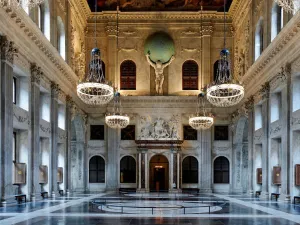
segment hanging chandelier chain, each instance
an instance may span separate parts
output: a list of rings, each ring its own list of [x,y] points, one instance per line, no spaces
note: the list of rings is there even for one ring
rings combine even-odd
[[[224,49],[226,49],[226,0],[224,0]]]
[[[97,36],[96,38],[97,34],[97,13],[98,7],[97,0],[95,0],[95,13],[94,28],[94,43],[96,48],[97,46]]]

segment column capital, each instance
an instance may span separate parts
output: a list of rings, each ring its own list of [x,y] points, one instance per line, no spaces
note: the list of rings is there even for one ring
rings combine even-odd
[[[40,83],[43,73],[40,67],[38,67],[35,63],[31,63],[31,68],[30,66],[31,74],[31,82],[34,83],[40,84]]]
[[[107,35],[112,36],[117,36],[118,31],[117,28],[116,24],[114,23],[109,22],[105,28],[105,30],[107,34]]]
[[[202,37],[202,34],[204,36],[208,36],[212,35],[212,34],[214,30],[212,25],[205,25],[207,26],[202,26],[202,31],[200,31]]]
[[[1,58],[10,62],[11,63],[13,63],[14,55],[16,55],[18,52],[17,48],[14,47],[14,43],[13,42],[8,40],[6,36],[0,36],[0,46]]]
[[[271,83],[268,82],[264,83],[261,87],[261,89],[259,91],[260,97],[261,95],[262,100],[265,100],[269,98],[270,88],[270,84]]]
[[[252,111],[253,111],[254,107],[254,96],[250,96],[244,104],[244,106],[243,106],[245,109],[247,114]]]
[[[54,82],[51,82],[51,94],[58,96],[61,92],[61,90],[59,86],[59,85]]]

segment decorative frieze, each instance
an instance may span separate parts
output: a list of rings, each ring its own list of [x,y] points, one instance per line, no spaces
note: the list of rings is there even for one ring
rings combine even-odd
[[[214,30],[213,26],[209,25],[210,26],[202,26],[202,33],[200,30],[201,34],[202,35],[207,36],[208,35],[212,35],[214,31]]]
[[[0,36],[0,48],[1,56],[2,60],[6,60],[11,63],[13,63],[14,57],[18,52],[16,48],[15,49],[14,44],[13,42],[8,40],[6,36]]]
[[[118,31],[117,29],[117,25],[116,27],[115,23],[111,24],[109,23],[105,28],[105,30],[107,34],[107,35],[111,35],[116,36]]]

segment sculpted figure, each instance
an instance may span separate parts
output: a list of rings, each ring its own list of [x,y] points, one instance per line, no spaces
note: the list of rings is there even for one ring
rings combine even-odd
[[[158,61],[155,63],[151,61],[150,56],[150,52],[148,52],[148,54],[146,56],[148,62],[155,70],[156,77],[155,81],[156,85],[156,94],[159,95],[163,95],[163,90],[162,85],[163,87],[164,77],[163,72],[164,68],[165,68],[170,65],[175,58],[173,55],[170,60],[166,63],[164,64],[160,61]]]

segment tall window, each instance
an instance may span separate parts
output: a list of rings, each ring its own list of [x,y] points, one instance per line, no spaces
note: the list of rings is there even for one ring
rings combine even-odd
[[[283,12],[281,7],[276,3],[274,3],[272,8],[271,21],[271,41],[276,37],[282,28],[283,26]]]
[[[214,164],[214,183],[218,183],[229,184],[229,162],[227,158],[225,157],[219,157],[215,159]]]
[[[281,102],[281,94],[280,92],[278,93],[273,93],[271,96],[271,123],[276,121],[280,119]]]
[[[255,130],[257,130],[261,128],[262,128],[263,119],[262,118],[262,105],[257,105],[255,108]]]
[[[13,104],[16,104],[16,97],[17,99],[16,95],[17,97],[16,90],[16,85],[17,81],[16,77],[13,77]]]
[[[182,163],[182,182],[185,183],[198,183],[198,162],[196,158],[192,156],[189,156],[185,158]]]
[[[41,24],[39,25],[41,30],[47,39],[50,41],[50,13],[48,0],[46,0],[40,5],[40,9],[41,18],[40,20]]]
[[[136,181],[136,163],[134,158],[130,156],[126,156],[122,158],[120,164],[120,183],[135,183]]]
[[[13,157],[13,162],[16,162],[16,147],[17,149],[16,145],[17,147],[16,142],[16,132],[13,132],[13,139],[12,143]]]
[[[57,21],[57,29],[58,27],[57,34],[57,49],[59,52],[62,58],[65,59],[65,27],[63,22],[60,16],[59,18],[58,16]]]
[[[263,50],[263,21],[264,20],[260,19],[256,27],[255,36],[255,60],[259,59],[258,58],[261,54]]]
[[[89,164],[89,183],[105,183],[105,163],[104,159],[100,156],[95,156],[91,158]]]
[[[294,112],[300,109],[300,77],[298,76],[294,78],[292,83],[293,89],[292,87],[293,91],[293,112]]]
[[[123,90],[136,90],[136,65],[133,61],[129,60],[123,61],[120,67],[120,74],[121,84],[120,89]]]
[[[198,65],[195,61],[189,60],[185,62],[184,63],[182,67],[182,82],[183,90],[198,90]]]

